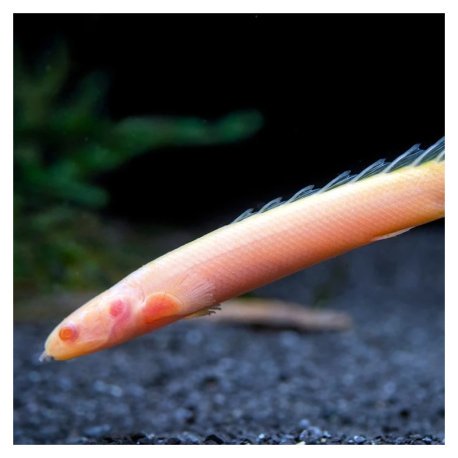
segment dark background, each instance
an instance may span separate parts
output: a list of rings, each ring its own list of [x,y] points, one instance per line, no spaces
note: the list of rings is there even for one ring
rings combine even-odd
[[[15,46],[20,46],[29,60],[42,53],[58,38],[68,42],[75,80],[97,68],[110,76],[111,86],[105,109],[116,119],[129,115],[190,115],[212,120],[234,110],[257,109],[264,116],[264,127],[254,138],[237,144],[191,147],[178,157],[171,148],[132,159],[126,166],[97,178],[110,191],[111,201],[106,211],[109,216],[147,223],[154,221],[181,225],[200,224],[217,215],[229,220],[249,206],[261,205],[272,198],[290,195],[307,184],[321,185],[346,169],[359,170],[380,158],[392,159],[415,143],[430,144],[444,134],[444,16],[438,15],[144,15],[15,15]]]

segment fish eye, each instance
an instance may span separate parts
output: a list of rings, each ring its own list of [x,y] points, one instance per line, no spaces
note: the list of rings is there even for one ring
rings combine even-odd
[[[59,331],[59,338],[63,341],[69,342],[74,341],[77,339],[78,335],[78,331],[76,326],[72,324],[69,324],[62,326]]]

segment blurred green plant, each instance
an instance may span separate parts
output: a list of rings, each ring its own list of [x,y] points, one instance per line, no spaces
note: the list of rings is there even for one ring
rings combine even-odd
[[[129,117],[116,122],[102,111],[108,87],[108,80],[103,74],[95,72],[84,77],[72,91],[71,86],[71,62],[66,46],[60,43],[47,56],[40,58],[33,67],[27,65],[19,49],[15,49],[14,76],[14,148],[15,286],[46,290],[55,284],[68,288],[95,286],[110,277],[103,260],[111,246],[103,235],[96,211],[108,203],[109,196],[106,190],[94,183],[99,174],[118,168],[134,156],[152,152],[155,148],[219,144],[239,141],[254,135],[262,125],[262,116],[256,111],[233,113],[214,122],[188,117]]]

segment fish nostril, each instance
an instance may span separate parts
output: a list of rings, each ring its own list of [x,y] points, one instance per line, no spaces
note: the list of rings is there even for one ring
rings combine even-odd
[[[76,340],[78,336],[78,331],[75,325],[71,324],[69,324],[61,327],[59,331],[59,337],[62,341],[66,341],[68,342]]]

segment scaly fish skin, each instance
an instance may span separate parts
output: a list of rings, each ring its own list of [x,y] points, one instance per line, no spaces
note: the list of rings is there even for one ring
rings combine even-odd
[[[391,163],[379,161],[359,175],[343,174],[322,189],[314,192],[306,188],[289,201],[279,205],[278,199],[265,207],[263,211],[221,228],[179,248],[145,265],[72,313],[55,328],[46,341],[43,359],[65,360],[111,347],[186,317],[205,313],[224,301],[274,281],[322,261],[354,249],[443,217],[444,213],[444,139],[423,151],[416,146]]]

